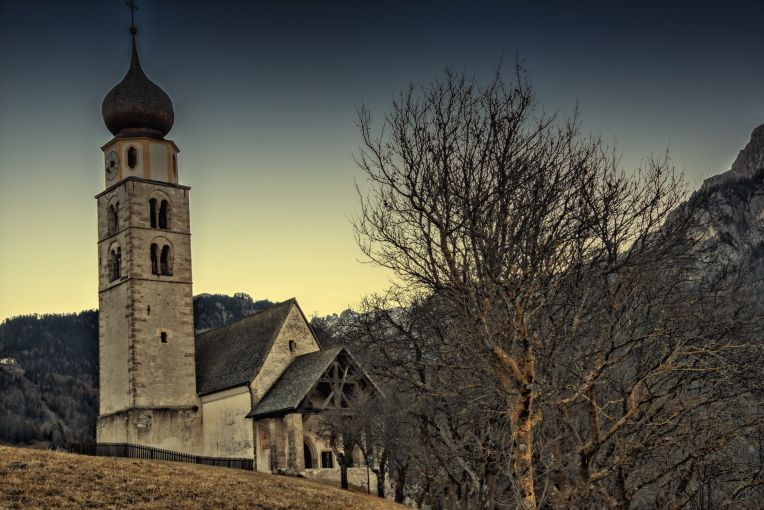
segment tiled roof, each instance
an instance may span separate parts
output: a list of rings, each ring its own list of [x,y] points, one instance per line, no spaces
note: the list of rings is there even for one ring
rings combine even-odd
[[[321,376],[344,348],[341,346],[336,346],[296,357],[277,381],[271,387],[264,397],[259,401],[247,416],[249,418],[256,418],[295,410]]]
[[[287,316],[292,305],[297,301],[291,299],[216,329],[199,334],[195,338],[196,360],[196,387],[198,395],[203,395],[249,383],[256,375],[260,369]]]

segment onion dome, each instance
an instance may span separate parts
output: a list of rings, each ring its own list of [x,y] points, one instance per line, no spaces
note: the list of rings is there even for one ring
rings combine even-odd
[[[162,89],[148,78],[142,69],[139,60],[135,42],[135,27],[130,27],[133,35],[131,63],[125,77],[107,93],[102,104],[102,114],[106,126],[115,137],[146,136],[157,138],[163,138],[171,129],[174,123],[174,111],[171,99]]]

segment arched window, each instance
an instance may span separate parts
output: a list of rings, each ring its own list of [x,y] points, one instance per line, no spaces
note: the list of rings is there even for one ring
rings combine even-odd
[[[109,271],[110,281],[114,281],[120,278],[121,274],[121,250],[118,246],[110,249],[109,260]]]
[[[119,203],[111,204],[108,209],[108,235],[110,236],[114,235],[117,231],[118,225],[118,209]]]
[[[177,155],[175,154],[173,154],[173,167],[172,165],[173,171],[173,177],[176,181],[177,180],[178,168]]]
[[[171,249],[169,245],[164,245],[161,252],[160,265],[161,274],[168,275],[172,275],[172,256]]]
[[[158,245],[152,242],[150,250],[151,254],[151,262],[152,274],[159,274],[158,251]]]
[[[168,200],[162,200],[159,204],[157,199],[153,198],[149,200],[150,210],[149,212],[150,216],[150,224],[151,228],[170,229],[170,204]]]
[[[137,163],[137,150],[136,148],[132,146],[128,148],[127,155],[127,162],[130,169],[134,169],[136,167]]]
[[[159,229],[169,229],[169,202],[166,200],[162,200],[159,210]]]
[[[157,226],[157,200],[152,198],[151,200],[150,198],[150,224],[151,228],[156,228]]]

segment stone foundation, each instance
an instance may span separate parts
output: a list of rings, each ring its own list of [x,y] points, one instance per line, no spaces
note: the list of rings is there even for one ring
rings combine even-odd
[[[196,407],[176,409],[165,408],[153,409],[132,409],[98,417],[96,435],[98,443],[126,443],[147,446],[196,455],[203,455],[202,420],[201,413]]]
[[[326,468],[308,469],[300,473],[306,478],[310,479],[334,482],[339,486],[340,480],[340,467]],[[367,489],[367,468],[365,467],[356,467],[348,468],[348,481],[351,486],[359,487],[363,489]],[[371,494],[376,496],[377,486],[377,478],[374,472],[369,470],[368,474],[371,487]],[[392,495],[393,490],[387,479],[385,482],[386,489],[386,495]]]

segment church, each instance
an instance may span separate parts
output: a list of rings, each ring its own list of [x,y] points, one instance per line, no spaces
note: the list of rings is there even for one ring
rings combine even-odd
[[[132,59],[125,77],[106,94],[102,106],[103,119],[113,138],[102,147],[105,165],[105,189],[97,195],[99,282],[99,367],[100,385],[97,443],[123,443],[153,447],[200,456],[253,459],[257,471],[302,473],[317,476],[336,472],[338,465],[328,442],[319,435],[321,413],[330,408],[349,408],[354,392],[378,389],[344,347],[321,348],[295,298],[216,329],[194,334],[189,199],[190,188],[181,184],[177,145],[166,137],[175,123],[172,99],[145,75],[140,63],[135,40],[137,29],[132,24]],[[363,465],[359,454],[354,466]]]

